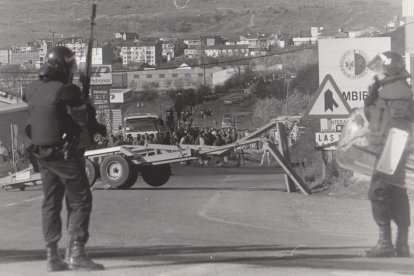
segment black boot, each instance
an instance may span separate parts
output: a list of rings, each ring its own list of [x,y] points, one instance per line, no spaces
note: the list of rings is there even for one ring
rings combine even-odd
[[[396,244],[396,256],[399,257],[410,257],[410,250],[408,244],[408,227],[398,227],[397,237]]]
[[[47,271],[60,271],[67,270],[68,268],[68,264],[62,260],[60,256],[59,256],[57,244],[51,244],[46,247],[47,251]]]
[[[364,256],[370,258],[387,257],[391,257],[395,256],[395,249],[392,243],[391,234],[391,227],[389,226],[381,226],[379,229],[379,239],[377,244],[369,250],[368,250],[364,252]]]
[[[104,266],[102,264],[96,263],[89,258],[85,252],[85,243],[74,241],[70,247],[69,252],[69,266],[71,269],[78,270],[104,270]]]

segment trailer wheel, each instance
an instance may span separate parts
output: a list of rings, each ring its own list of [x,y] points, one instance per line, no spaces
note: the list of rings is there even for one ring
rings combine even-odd
[[[137,170],[132,166],[128,160],[123,157],[119,155],[110,155],[105,158],[101,164],[100,168],[100,172],[102,180],[110,185],[111,187],[123,189],[131,187],[135,182],[137,178]]]
[[[85,169],[90,188],[91,187],[95,184],[96,181],[99,176],[99,167],[96,163],[89,159],[85,159]]]
[[[145,182],[149,185],[153,187],[159,187],[165,184],[169,179],[171,175],[171,168],[170,164],[162,164],[160,165],[148,166],[142,167],[141,172],[142,172],[142,176]]]
[[[136,166],[132,165],[130,165],[130,172],[128,180],[122,185],[117,187],[119,189],[127,189],[131,187],[136,183],[138,176],[139,171]]]

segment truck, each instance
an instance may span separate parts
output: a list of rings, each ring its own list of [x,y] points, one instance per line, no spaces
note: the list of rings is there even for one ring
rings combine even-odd
[[[158,133],[165,132],[165,127],[163,122],[161,118],[157,114],[151,113],[136,113],[132,114],[129,114],[123,117],[123,132],[124,136],[132,135],[132,137],[136,137],[137,135],[152,134],[156,135]]]

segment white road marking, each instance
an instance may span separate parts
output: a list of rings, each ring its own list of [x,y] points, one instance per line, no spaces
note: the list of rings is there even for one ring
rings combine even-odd
[[[217,203],[224,192],[216,192],[197,212],[197,214],[204,219],[216,222],[247,227],[275,232],[296,233],[300,233],[312,231],[318,234],[336,237],[357,238],[361,238],[363,235],[345,234],[338,234],[325,231],[320,231],[312,229],[301,230],[287,229],[282,229],[280,226],[276,227],[270,227],[254,225],[246,223],[239,222],[221,219],[210,215],[208,213],[209,210],[213,209],[213,207],[217,205]],[[300,229],[300,227],[297,228]]]
[[[17,206],[17,205],[29,202],[35,201],[41,199],[43,199],[43,196],[38,197],[34,198],[33,198],[18,202],[11,203],[3,206],[8,207],[10,207]]]
[[[210,208],[214,207],[220,198],[223,192],[218,192],[212,196],[200,209],[197,213],[201,217],[208,220],[232,225],[236,225],[254,228],[258,229],[269,230],[274,232],[276,231],[275,229],[270,227],[260,226],[244,223],[226,220],[213,217],[207,214]],[[298,232],[296,231],[284,230],[282,231],[293,232]],[[280,232],[280,229],[277,229],[277,232]]]

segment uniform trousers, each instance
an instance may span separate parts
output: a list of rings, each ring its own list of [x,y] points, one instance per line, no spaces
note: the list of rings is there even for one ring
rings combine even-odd
[[[403,188],[405,184],[405,165],[407,156],[404,156],[393,175],[389,175],[375,171],[371,180],[368,195],[369,199],[371,202],[373,217],[378,226],[389,226],[391,221],[394,221],[398,227],[410,227],[410,205],[407,190]]]
[[[71,242],[76,241],[86,243],[89,237],[89,231],[88,233],[90,215],[92,208],[92,197],[85,170],[83,156],[78,155],[68,160],[64,160],[63,157],[51,160],[38,159],[39,167],[42,179],[44,198],[42,206],[42,222],[43,234],[46,245],[56,243],[60,240],[62,233],[62,222],[60,214],[62,207],[63,198],[65,198],[67,211],[67,227]]]

